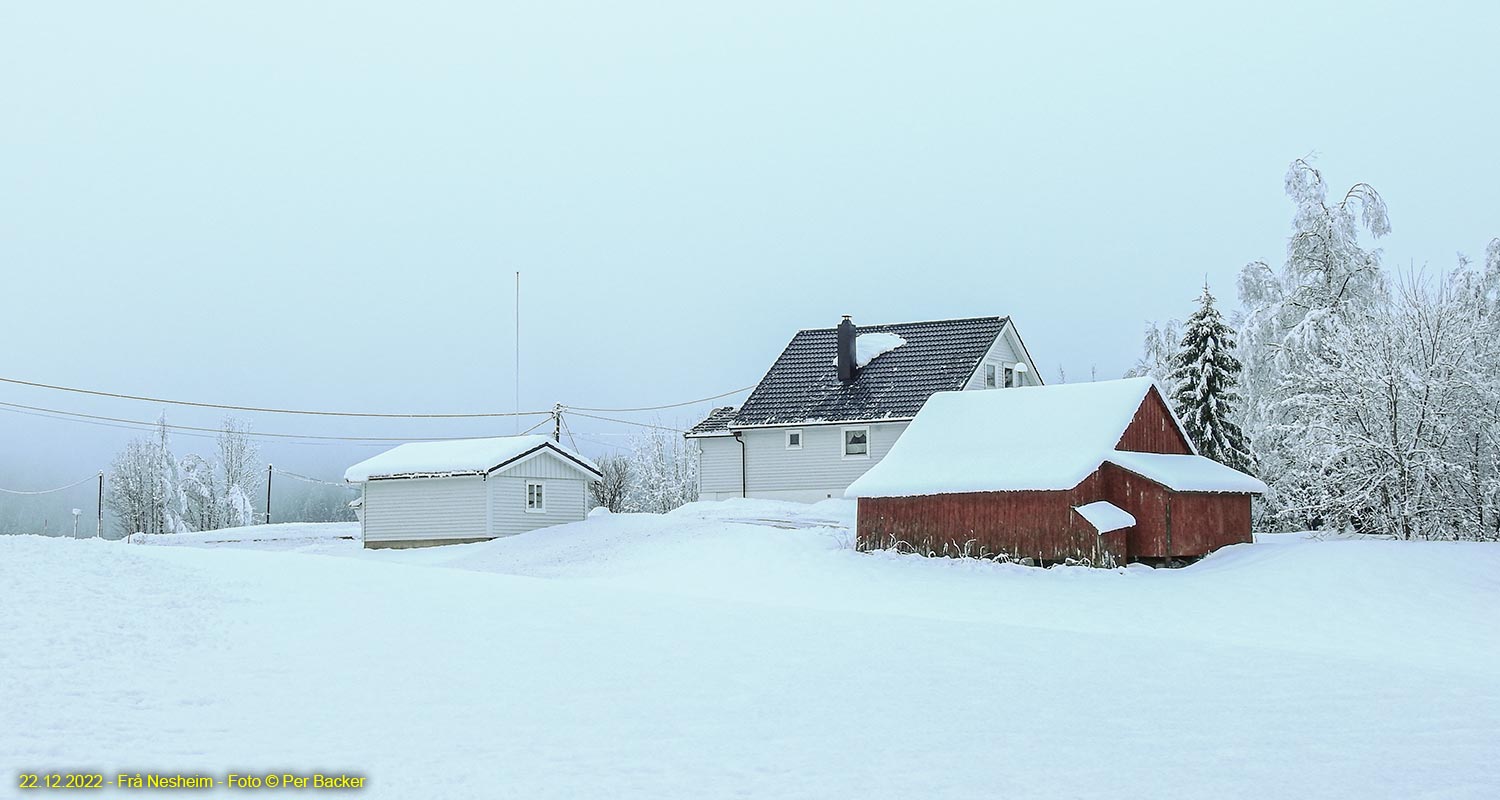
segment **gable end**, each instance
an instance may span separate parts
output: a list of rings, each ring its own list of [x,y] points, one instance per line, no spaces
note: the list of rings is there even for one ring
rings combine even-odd
[[[1146,394],[1131,421],[1115,446],[1117,450],[1136,452],[1187,455],[1196,454],[1167,404],[1153,384]]]

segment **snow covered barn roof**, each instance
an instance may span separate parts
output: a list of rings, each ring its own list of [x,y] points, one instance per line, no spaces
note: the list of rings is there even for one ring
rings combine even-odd
[[[1206,492],[1262,493],[1268,490],[1265,484],[1252,476],[1204,457],[1121,451],[1113,451],[1106,460],[1115,465],[1145,477],[1175,491]]]
[[[907,496],[997,491],[1060,491],[1072,489],[1107,461],[1179,491],[1264,492],[1261,481],[1200,456],[1128,453],[1115,450],[1154,385],[1148,377],[1121,380],[968,392],[942,392],[933,394],[885,458],[854,482],[845,493],[849,497]]]
[[[583,471],[599,477],[598,467],[586,458],[544,436],[530,435],[403,444],[352,466],[345,471],[345,481],[360,482],[374,479],[474,475],[484,475],[545,450],[551,450]]]
[[[802,330],[796,334],[738,411],[725,415],[719,408],[687,434],[691,436],[720,435],[732,428],[811,422],[841,422],[912,418],[934,392],[961,389],[1009,322],[1008,316],[859,326],[859,368],[852,382],[840,382],[836,364],[837,333],[834,327]]]

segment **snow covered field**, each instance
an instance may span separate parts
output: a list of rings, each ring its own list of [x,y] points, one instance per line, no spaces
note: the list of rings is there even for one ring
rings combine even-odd
[[[319,770],[369,775],[368,797],[860,797],[1212,797],[1500,797],[1500,545],[1309,540],[1291,535],[1227,549],[1186,570],[1053,570],[853,552],[846,502],[802,506],[730,500],[659,515],[610,515],[488,543],[408,551],[361,551],[355,525],[280,526],[153,539],[153,545],[0,536],[0,797],[14,791],[17,770],[173,771],[188,774]]]

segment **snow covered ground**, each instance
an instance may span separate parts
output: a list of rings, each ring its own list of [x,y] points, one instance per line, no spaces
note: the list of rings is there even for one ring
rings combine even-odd
[[[344,771],[369,775],[368,797],[1256,797],[1500,797],[1500,545],[1316,540],[1287,535],[1227,549],[1186,570],[1052,568],[1048,570],[852,551],[847,502],[809,505],[732,501],[696,504],[667,515],[614,515],[482,544],[404,551],[362,551],[354,525],[288,526],[155,538],[151,545],[0,536],[0,758],[6,795],[17,770]]]

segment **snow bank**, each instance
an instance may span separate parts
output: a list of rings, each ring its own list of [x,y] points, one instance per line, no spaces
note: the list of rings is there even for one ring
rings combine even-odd
[[[356,522],[335,522],[331,523],[280,523],[238,527],[198,532],[152,535],[136,535],[131,537],[130,544],[165,545],[206,545],[343,540],[360,540],[360,524]]]
[[[979,391],[939,392],[931,397],[885,457],[848,488],[845,497],[904,496],[982,491],[1070,490],[1095,470],[1111,453],[1151,387],[1149,377],[1123,380]]]
[[[0,536],[0,709],[0,749],[10,764],[78,764],[134,772],[144,760],[205,774],[296,766],[369,774],[368,800],[420,797],[578,797],[663,800],[710,797],[1031,798],[1179,797],[1492,798],[1500,795],[1492,751],[1500,736],[1500,628],[1494,625],[1500,546],[1483,544],[1344,541],[1232,546],[1185,570],[1042,568],[849,551],[824,529],[796,530],[707,520],[687,515],[618,514],[478,545],[359,552],[348,558]],[[1126,694],[1100,689],[1100,664],[1131,681]],[[988,676],[999,689],[976,699],[974,676]],[[102,798],[140,794],[106,787]]]
[[[1106,501],[1098,501],[1074,508],[1100,534],[1134,526],[1137,522],[1132,514]]]
[[[1177,491],[1244,493],[1265,493],[1268,487],[1259,479],[1204,457],[1195,455],[1180,455],[1116,451],[1108,455],[1107,461]]]
[[[348,551],[348,558],[0,536],[0,676],[0,750],[15,764],[84,763],[134,772],[146,741],[151,759],[204,773],[304,763],[371,774],[368,798],[490,797],[498,784],[518,796],[647,798],[750,797],[1142,797],[1162,794],[1161,753],[1172,752],[1171,792],[1184,797],[1500,797],[1491,750],[1500,736],[1500,634],[1491,617],[1500,597],[1500,545],[1283,539],[1274,545],[1234,545],[1187,569],[1051,569],[851,551],[832,527],[786,528],[847,515],[848,501],[807,505],[746,501],[693,505],[667,515],[615,514],[480,544],[414,550]],[[1097,684],[1101,662],[1132,681],[1124,700],[1081,689]],[[335,533],[339,525],[270,525],[216,533],[244,539],[273,532]],[[1004,712],[958,687],[978,674],[995,678]],[[1037,782],[1035,764],[1069,764]],[[474,742],[507,758],[476,760]],[[903,742],[897,758],[870,743]],[[912,767],[960,762],[958,771]]]
[[[411,476],[471,475],[483,474],[498,466],[544,447],[550,447],[583,464],[597,473],[597,467],[589,460],[545,436],[529,435],[433,442],[418,442],[403,444],[350,467],[345,474],[345,481],[359,482],[378,477]]]

